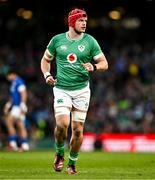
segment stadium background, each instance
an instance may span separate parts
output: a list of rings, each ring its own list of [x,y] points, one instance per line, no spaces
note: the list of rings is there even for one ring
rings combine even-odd
[[[154,133],[155,129],[155,45],[155,38],[154,34],[155,30],[154,24],[155,10],[155,4],[153,0],[133,2],[125,0],[63,0],[54,2],[47,0],[43,1],[39,0],[0,0],[0,98],[0,138],[3,146],[6,146],[7,134],[2,109],[8,96],[8,89],[9,85],[4,76],[10,65],[16,65],[25,80],[28,87],[28,104],[29,110],[26,121],[26,125],[29,133],[29,137],[32,147],[50,147],[53,139],[53,129],[55,124],[52,106],[53,97],[51,88],[45,84],[40,68],[40,60],[47,45],[52,36],[58,33],[64,32],[68,30],[67,21],[67,15],[70,9],[74,7],[84,8],[87,12],[89,17],[87,32],[94,36],[99,42],[109,62],[109,70],[104,73],[93,73],[91,81],[92,95],[90,108],[85,126],[85,132],[98,134],[107,133],[140,133],[144,134],[149,133]],[[100,148],[100,142],[95,142],[96,147]],[[55,74],[54,62],[51,69]]]

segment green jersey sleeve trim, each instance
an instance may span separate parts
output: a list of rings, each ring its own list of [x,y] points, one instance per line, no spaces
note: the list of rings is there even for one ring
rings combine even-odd
[[[102,56],[103,54],[103,52],[99,53],[99,54],[94,56],[93,59],[96,60]]]
[[[54,57],[50,52],[48,48],[47,47],[47,52],[49,55],[50,57],[51,55],[50,60],[51,62],[54,58]]]

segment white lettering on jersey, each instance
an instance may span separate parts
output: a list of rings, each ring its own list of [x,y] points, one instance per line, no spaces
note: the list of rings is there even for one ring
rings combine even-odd
[[[60,46],[61,50],[66,50],[67,48],[67,46],[66,45],[62,45]]]

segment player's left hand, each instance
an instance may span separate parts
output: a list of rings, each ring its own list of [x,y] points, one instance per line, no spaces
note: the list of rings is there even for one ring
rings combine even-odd
[[[94,70],[94,68],[92,64],[90,63],[84,63],[86,64],[82,64],[82,65],[85,69],[86,70],[89,72],[95,71]]]
[[[27,113],[28,109],[26,103],[25,102],[21,102],[20,105],[21,110],[23,113]]]

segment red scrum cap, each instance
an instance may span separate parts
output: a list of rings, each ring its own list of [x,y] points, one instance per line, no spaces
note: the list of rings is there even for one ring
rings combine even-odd
[[[87,15],[85,11],[81,9],[75,9],[71,11],[68,16],[68,25],[74,28],[75,27],[75,23],[77,19],[84,17],[87,17]]]

